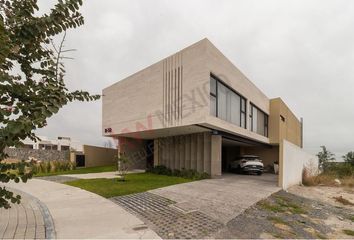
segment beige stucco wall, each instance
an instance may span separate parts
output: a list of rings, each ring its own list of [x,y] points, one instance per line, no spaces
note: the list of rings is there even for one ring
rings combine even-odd
[[[250,131],[249,115],[251,102],[267,113],[269,113],[269,99],[244,75],[206,38],[192,45],[104,89],[102,103],[103,108],[102,119],[102,130],[104,136],[123,136],[137,138],[154,138],[154,130],[198,124],[225,131],[269,144],[269,139]],[[209,98],[210,88],[210,72],[215,75],[247,99],[247,130],[210,115],[210,102]],[[152,135],[148,137],[142,133],[152,130]],[[108,128],[113,129],[109,134],[103,131]]]
[[[100,147],[87,145],[83,145],[83,152],[85,156],[85,167],[106,166],[112,165],[116,164],[115,157],[118,154],[117,149],[115,149]]]
[[[296,117],[282,100],[281,98],[270,99],[270,108],[269,125],[270,123],[269,130],[269,139],[272,144],[279,144],[284,139],[296,145],[301,147],[302,136],[301,124],[300,120]],[[285,121],[280,120],[282,115],[285,119]]]

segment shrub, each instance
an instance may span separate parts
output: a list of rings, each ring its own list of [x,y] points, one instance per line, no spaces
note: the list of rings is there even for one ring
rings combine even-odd
[[[327,168],[324,171],[325,174],[329,174],[334,175],[339,178],[347,177],[350,176],[354,176],[354,166],[348,163],[330,163],[332,164],[328,164]]]
[[[72,170],[76,169],[76,168],[75,164],[69,161],[46,161],[48,162],[44,162],[32,163],[31,168],[34,174],[43,173],[59,172]]]
[[[189,179],[198,180],[210,178],[210,176],[209,174],[204,172],[202,173],[199,172],[195,170],[189,169],[188,170],[183,168],[181,170],[177,169],[172,170],[163,165],[159,165],[148,169],[147,173],[148,172],[161,175],[175,176]]]
[[[336,183],[335,179],[339,179],[341,183],[341,185],[346,186],[353,187],[354,185],[354,167],[349,164],[345,163],[332,163],[328,165],[327,166],[323,172],[317,175],[312,175],[308,169],[304,168],[302,176],[302,183],[306,186],[315,186],[320,184],[323,185],[332,186],[336,186],[339,184],[337,183]]]

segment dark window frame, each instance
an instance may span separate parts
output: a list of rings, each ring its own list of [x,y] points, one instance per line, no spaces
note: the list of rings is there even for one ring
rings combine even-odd
[[[253,108],[254,108],[261,112],[264,116],[264,133],[260,135],[267,137],[268,137],[269,131],[269,115],[262,110],[254,104],[251,101],[250,103],[251,109],[250,109],[251,131],[256,133],[259,134],[259,133],[254,131],[253,120]]]
[[[216,101],[216,116],[214,116],[219,118],[218,110],[218,83],[222,84],[225,87],[240,97],[240,115],[239,113],[240,121],[240,125],[237,125],[237,126],[247,129],[247,98],[246,98],[235,90],[230,87],[225,83],[218,77],[217,77],[212,73],[210,73],[209,86],[210,84],[210,79],[213,78],[216,82],[216,90],[215,94],[211,92],[211,88],[210,91],[210,96],[211,96],[215,97]],[[242,126],[242,115],[244,112],[244,126]],[[244,100],[244,110],[242,110],[242,100]],[[237,124],[231,123],[235,125]]]

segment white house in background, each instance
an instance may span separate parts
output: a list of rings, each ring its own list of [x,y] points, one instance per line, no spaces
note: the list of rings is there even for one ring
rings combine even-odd
[[[41,140],[36,142],[30,139],[26,139],[21,142],[25,143],[23,147],[31,149],[35,149],[56,150],[61,151],[65,150],[69,150],[82,151],[83,148],[81,143],[77,140],[73,140],[69,137],[62,137],[60,136],[56,138],[58,139],[51,139],[47,137],[43,136],[38,136]]]

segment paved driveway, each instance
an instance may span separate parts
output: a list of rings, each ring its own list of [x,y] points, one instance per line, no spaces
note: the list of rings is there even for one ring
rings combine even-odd
[[[174,206],[186,212],[195,211],[199,211],[216,220],[224,224],[234,218],[246,209],[261,200],[280,190],[277,186],[277,175],[269,174],[263,174],[262,176],[252,175],[247,175],[225,174],[221,178],[215,179],[211,179],[193,182],[175,185],[167,187],[151,190],[151,193],[159,195],[175,202]]]

